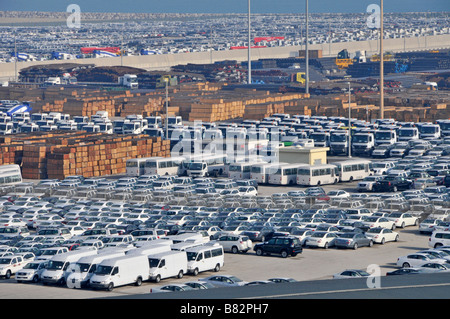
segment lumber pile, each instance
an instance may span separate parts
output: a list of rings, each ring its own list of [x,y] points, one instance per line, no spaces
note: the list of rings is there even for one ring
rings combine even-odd
[[[70,175],[81,175],[85,177],[90,177],[121,174],[126,172],[126,160],[131,158],[152,157],[158,156],[165,157],[170,156],[170,141],[141,135],[122,135],[80,132],[65,132],[51,131],[34,135],[18,134],[11,137],[0,139],[1,160],[2,164],[21,164],[23,179],[43,179],[47,178],[62,179]],[[15,144],[11,144],[13,139]]]

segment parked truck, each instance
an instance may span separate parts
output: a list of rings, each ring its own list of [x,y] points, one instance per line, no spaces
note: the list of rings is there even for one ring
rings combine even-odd
[[[362,132],[361,133],[357,133],[353,135],[351,140],[352,154],[357,155],[361,155],[370,156],[375,146],[375,142],[374,133]]]
[[[137,89],[138,87],[138,82],[137,75],[130,74],[126,74],[118,78],[118,83],[131,89]]]

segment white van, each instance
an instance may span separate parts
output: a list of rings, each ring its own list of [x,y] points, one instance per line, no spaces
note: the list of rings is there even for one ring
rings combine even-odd
[[[45,270],[42,272],[41,279],[44,285],[49,284],[57,284],[62,285],[66,283],[67,276],[71,273],[71,269],[69,269],[69,266],[76,263],[81,257],[97,255],[97,250],[75,250],[65,253],[56,255],[51,258]]]
[[[171,251],[171,246],[163,243],[159,243],[161,244],[155,244],[143,246],[135,249],[133,249],[127,252],[127,255],[143,255],[147,256]]]
[[[223,246],[217,243],[212,245],[208,244],[187,249],[186,251],[187,255],[188,263],[187,269],[189,274],[190,273],[196,276],[200,272],[212,270],[218,272],[224,264],[224,253]]]
[[[150,279],[158,283],[163,279],[173,277],[182,278],[187,272],[187,255],[185,251],[169,251],[171,252],[166,252],[149,256],[148,261],[150,265]]]
[[[108,259],[103,260],[97,267],[97,268],[90,280],[90,287],[96,289],[106,289],[111,292],[115,287],[132,284],[139,286],[145,281],[149,279],[149,271],[150,271],[148,258],[144,255],[125,255],[125,256]]]
[[[450,231],[434,231],[431,235],[429,239],[428,246],[432,248],[437,248],[441,246],[449,246],[450,244]]]
[[[77,262],[75,266],[71,269],[72,273],[67,276],[66,283],[67,287],[72,288],[84,288],[89,286],[89,282],[97,267],[103,260],[118,257],[126,255],[124,250],[118,250],[105,253],[101,253],[89,256],[81,257]]]

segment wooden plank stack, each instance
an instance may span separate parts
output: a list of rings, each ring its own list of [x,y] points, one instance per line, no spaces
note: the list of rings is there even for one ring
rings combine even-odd
[[[0,149],[2,153],[0,159],[2,164],[10,164],[15,163],[21,165],[23,178],[30,179],[41,179],[48,178],[63,179],[70,175],[80,175],[87,177],[121,174],[126,172],[126,160],[132,158],[161,156],[166,157],[170,156],[170,141],[149,137],[145,135],[123,135],[80,132],[62,132],[54,131],[52,132],[40,132],[36,136],[32,135],[18,134],[11,137],[0,139]],[[11,144],[12,139],[17,144]]]

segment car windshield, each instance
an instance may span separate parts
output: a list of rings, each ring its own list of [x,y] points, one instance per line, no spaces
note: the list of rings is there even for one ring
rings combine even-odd
[[[112,266],[108,266],[98,265],[97,270],[95,272],[96,275],[109,275],[112,271],[113,267]]]
[[[201,170],[202,168],[202,163],[190,163],[189,166],[189,170]]]
[[[10,264],[11,262],[11,258],[0,258],[0,264]]]
[[[25,265],[23,269],[38,269],[40,264],[38,263],[27,263],[29,264]]]
[[[46,269],[53,270],[59,270],[63,269],[64,263],[65,262],[58,261],[54,261],[50,260],[48,265],[47,265]]]
[[[367,233],[370,233],[377,234],[381,233],[382,229],[376,228],[372,228],[368,230]]]

